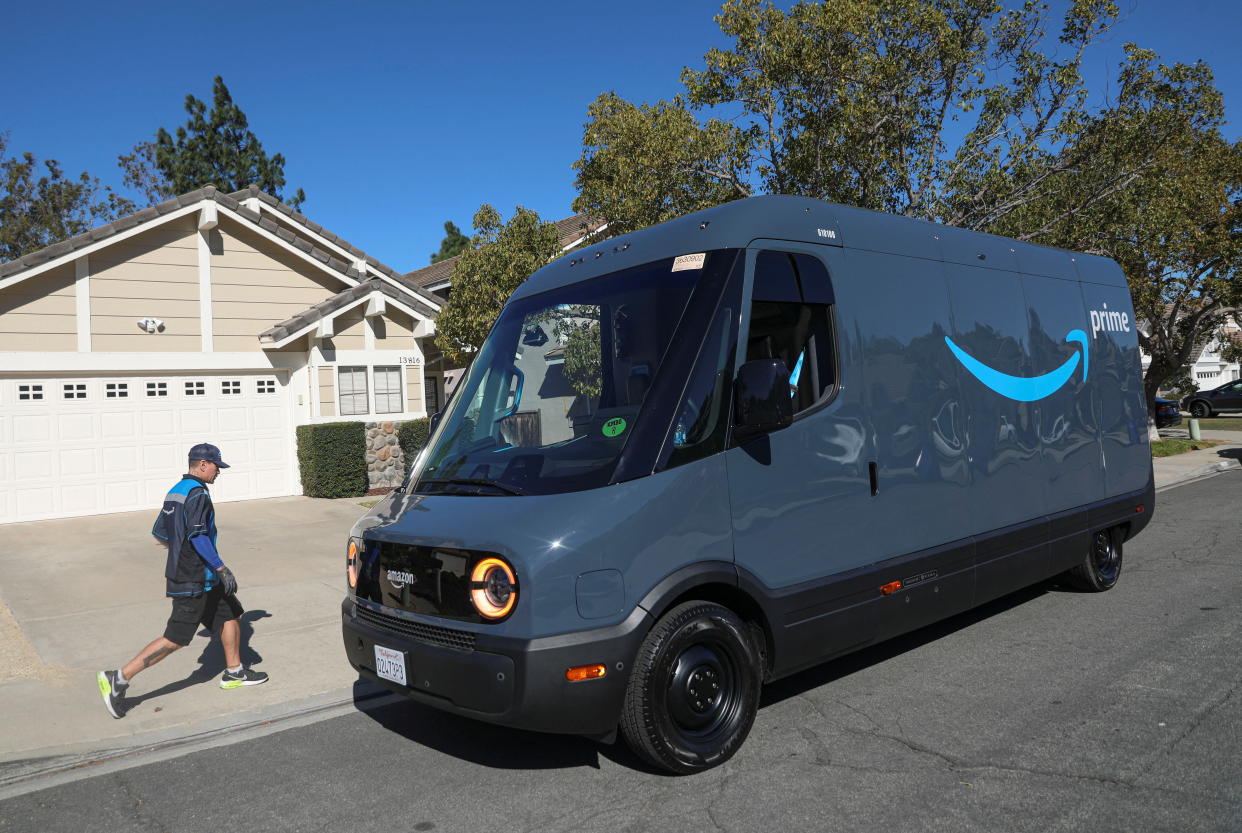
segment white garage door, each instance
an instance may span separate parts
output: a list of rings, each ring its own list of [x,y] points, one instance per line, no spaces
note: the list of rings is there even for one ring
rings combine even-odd
[[[223,459],[231,466],[210,489],[216,502],[295,494],[294,431],[286,379],[274,374],[235,373],[220,375],[170,375],[45,378],[0,376],[0,523],[157,508],[186,465],[186,454],[192,445],[207,441],[221,447]]]

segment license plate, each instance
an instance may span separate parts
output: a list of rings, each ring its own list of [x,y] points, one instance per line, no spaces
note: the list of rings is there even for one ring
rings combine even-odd
[[[407,679],[405,657],[402,652],[381,646],[374,645],[375,654],[376,672],[379,677],[403,685],[407,685]]]

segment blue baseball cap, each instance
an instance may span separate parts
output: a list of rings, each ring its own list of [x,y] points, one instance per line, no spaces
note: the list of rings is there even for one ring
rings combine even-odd
[[[227,468],[230,466],[223,462],[219,448],[213,445],[206,443],[201,443],[192,447],[189,452],[188,457],[189,461],[202,460],[216,464],[219,468]]]

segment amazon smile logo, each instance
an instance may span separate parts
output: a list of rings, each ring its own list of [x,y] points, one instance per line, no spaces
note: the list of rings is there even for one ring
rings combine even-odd
[[[1018,377],[1000,372],[979,361],[964,351],[945,335],[945,341],[951,352],[972,376],[994,392],[1016,401],[1029,402],[1045,398],[1059,389],[1071,378],[1081,359],[1083,382],[1087,380],[1089,355],[1089,342],[1086,333],[1078,328],[1066,334],[1065,343],[1076,342],[1081,345],[1081,352],[1076,352],[1057,368],[1043,375],[1032,377]]]

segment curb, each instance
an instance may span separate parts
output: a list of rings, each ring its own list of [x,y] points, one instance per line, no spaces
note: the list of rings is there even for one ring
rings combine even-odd
[[[1156,491],[1162,491],[1194,481],[1232,470],[1242,469],[1242,461],[1235,459],[1221,461],[1186,472],[1170,482],[1157,487]]]

